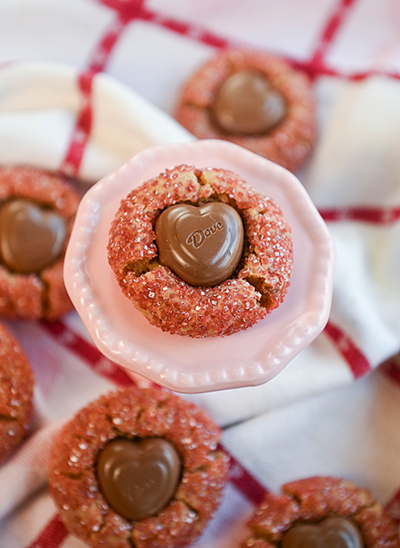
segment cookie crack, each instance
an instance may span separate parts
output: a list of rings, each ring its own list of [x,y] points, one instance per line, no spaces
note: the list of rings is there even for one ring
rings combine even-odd
[[[10,415],[0,414],[0,421],[9,422],[13,422],[17,421],[17,417],[14,417]]]
[[[156,409],[161,409],[169,405],[170,403],[170,399],[168,396],[167,398],[162,400],[158,400],[155,405],[156,407]]]
[[[264,278],[255,275],[251,275],[244,279],[252,286],[253,286],[256,291],[262,295],[259,301],[260,306],[269,309],[273,303],[271,296],[270,287],[265,282]]]
[[[46,317],[50,310],[50,284],[42,277],[42,273],[40,272],[37,276],[42,286],[41,302],[42,314],[45,318]]]
[[[216,450],[212,450],[207,453],[207,457],[211,458],[210,459],[209,461],[199,465],[193,468],[186,468],[186,472],[192,475],[193,474],[200,472],[207,472],[208,470],[213,468],[213,465],[215,461],[214,457],[218,457],[220,455],[225,454],[227,453],[223,451],[218,449]]]
[[[135,436],[127,432],[125,432],[121,430],[116,426],[115,427],[114,419],[113,417],[109,415],[105,415],[106,421],[110,424],[112,431],[116,436],[117,437],[121,438],[130,439]]]
[[[83,478],[83,474],[82,472],[75,474],[71,472],[60,472],[60,475],[68,479],[79,481]]]
[[[127,537],[126,540],[130,547],[132,548],[136,548],[136,545],[133,540],[132,537]]]
[[[190,504],[189,503],[183,496],[177,496],[175,495],[172,500],[177,500],[175,501],[181,502],[185,505],[189,512],[193,512],[195,514],[193,517],[193,524],[198,518],[199,520],[200,515],[199,511]]]
[[[101,521],[102,522],[98,525],[97,525],[95,530],[92,529],[92,530],[88,532],[86,538],[89,540],[96,539],[99,534],[100,534],[102,530],[105,526],[106,525],[106,521],[102,515],[100,515]]]
[[[135,432],[123,431],[118,428],[115,424],[114,420],[116,419],[110,415],[106,414],[105,418],[110,425],[112,430],[117,436],[118,437],[122,437],[128,439],[142,438],[142,436],[140,436],[136,433]],[[143,414],[144,414],[146,410],[145,409],[141,409],[137,412],[136,416],[136,420],[138,424],[139,423]]]
[[[144,408],[141,408],[138,412],[136,416],[136,419],[138,423],[140,422],[142,417],[146,411]]]
[[[159,261],[156,257],[149,259],[143,259],[143,260],[126,264],[123,271],[124,276],[129,273],[133,273],[137,277],[138,277],[152,271],[160,265]]]
[[[80,440],[88,444],[90,444],[92,445],[91,439],[88,438],[88,437],[81,434],[76,433],[72,435],[73,439]]]

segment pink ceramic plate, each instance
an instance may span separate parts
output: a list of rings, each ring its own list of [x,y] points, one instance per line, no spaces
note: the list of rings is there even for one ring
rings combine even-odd
[[[140,152],[115,172],[104,178],[87,192],[81,203],[65,260],[65,280],[68,292],[93,341],[107,357],[124,367],[161,385],[180,392],[193,393],[262,384],[272,378],[321,332],[327,322],[331,303],[334,262],[334,244],[327,228],[300,182],[295,176],[279,166],[236,145],[224,141],[204,140],[185,144],[154,147]],[[106,250],[109,228],[121,200],[135,187],[166,169],[183,163],[204,167],[226,168],[237,173],[252,186],[275,200],[291,225],[293,234],[294,264],[291,286],[283,304],[252,328],[227,337],[194,339],[162,332],[159,328],[151,326],[145,318],[122,293],[108,264]]]

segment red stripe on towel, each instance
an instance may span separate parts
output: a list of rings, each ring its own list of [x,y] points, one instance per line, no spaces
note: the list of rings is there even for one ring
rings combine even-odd
[[[345,221],[345,220],[360,221],[379,224],[388,224],[396,222],[400,219],[400,207],[392,208],[379,208],[357,207],[343,207],[339,208],[319,209],[319,213],[326,222]]]
[[[361,351],[356,346],[350,338],[336,326],[335,326],[329,321],[324,330],[324,332],[334,343],[337,349],[348,364],[356,380],[372,370],[370,363]]]
[[[400,386],[400,360],[396,361],[394,358],[390,358],[381,365],[381,367],[384,373],[393,381]]]
[[[251,502],[256,506],[260,505],[268,490],[259,483],[235,458],[230,455],[230,476],[229,478],[232,484]],[[221,447],[226,452],[227,452],[225,448]]]
[[[124,26],[133,20],[143,20],[194,40],[216,48],[223,48],[236,47],[243,45],[216,34],[202,27],[166,16],[146,8],[144,0],[96,0],[100,3],[115,11],[119,14],[119,23]],[[322,60],[326,53],[328,46],[332,44],[344,22],[350,7],[354,4],[356,0],[341,0],[326,24],[322,32],[315,52],[310,60],[300,61],[286,56],[286,61],[296,68],[304,71],[312,77],[321,76],[330,76],[353,80],[362,80],[375,75],[385,76],[396,79],[400,79],[400,74],[395,72],[374,70],[350,73],[341,71],[327,66]],[[112,38],[112,29],[109,36],[103,39],[104,44],[113,42],[113,47],[119,35]],[[100,70],[104,70],[105,64]],[[93,67],[97,67],[94,62]]]
[[[400,79],[400,73],[389,71],[372,69],[361,72],[351,72],[343,71],[337,68],[333,68],[325,64],[321,65],[315,64],[312,60],[308,61],[302,61],[288,57],[285,57],[286,61],[294,68],[301,70],[309,74],[310,78],[314,78],[324,76],[332,77],[354,81],[361,81],[373,76],[381,76],[398,80]]]
[[[330,45],[332,44],[344,22],[348,13],[349,13],[350,9],[355,3],[356,0],[340,0],[338,4],[328,20],[320,36],[316,50],[310,61],[309,66],[314,67],[315,73],[318,73],[320,69],[324,64],[325,57]]]
[[[100,72],[104,70],[112,52],[128,21],[118,15],[117,18],[107,30],[97,46],[88,64],[88,68],[78,76],[78,84],[81,100],[81,104],[74,129],[71,137],[69,146],[61,165],[59,171],[68,176],[77,177],[82,163],[83,157],[92,128],[93,116],[92,91],[94,77]]]
[[[81,106],[78,115],[77,121],[72,134],[69,147],[62,163],[59,169],[60,172],[68,176],[76,177],[78,173],[89,136],[91,131],[92,123],[92,87],[93,79],[96,73],[92,71],[87,71],[80,74],[78,78],[78,84],[81,96]]]
[[[397,524],[400,524],[400,489],[394,496],[391,500],[386,506],[385,509],[387,512]]]
[[[85,72],[80,75],[78,84],[82,95],[82,104],[70,145],[61,169],[76,177],[79,170],[92,125],[92,107],[91,100],[93,79],[96,74],[104,70],[116,43],[127,23],[135,19],[141,19],[160,26],[178,34],[217,48],[234,46],[234,43],[195,25],[179,21],[148,10],[144,6],[144,0],[99,0],[105,5],[117,11],[118,16],[99,43]],[[130,377],[117,365],[106,358],[93,346],[60,322],[52,324],[42,324],[58,342],[79,356],[96,372],[106,377],[118,385],[126,386],[133,383]],[[312,76],[323,75],[343,77],[353,80],[361,80],[379,72],[372,71],[363,73],[343,74],[325,65],[324,61],[327,51],[335,38],[355,0],[341,0],[322,32],[319,43],[311,60],[306,62],[288,61]],[[349,338],[329,322],[324,331],[335,344],[351,368],[356,379],[371,370],[370,364]],[[267,491],[231,456],[230,480],[249,500],[258,505]],[[395,220],[382,211],[363,210],[359,208],[343,210],[326,210],[321,213],[325,220],[365,220],[369,222],[391,222],[398,219],[400,214],[398,209],[394,210]],[[47,525],[29,548],[58,548],[69,534],[59,516],[55,516]],[[400,490],[385,508],[399,524],[400,522]],[[393,364],[389,369],[390,376],[400,382],[400,374],[398,368]],[[400,74],[388,73],[389,77],[400,79]]]
[[[106,31],[94,51],[88,64],[90,72],[99,72],[104,71],[112,53],[122,33],[130,21],[119,14],[111,24],[111,25]]]
[[[98,0],[99,3],[108,7],[119,13],[123,18],[127,20],[131,20],[140,17],[144,13],[148,11],[144,6],[146,0]]]
[[[44,528],[34,542],[30,544],[28,548],[58,548],[64,540],[68,535],[68,531],[58,515],[56,515]]]
[[[191,23],[187,23],[183,21],[161,14],[146,8],[144,0],[99,0],[101,4],[105,5],[119,13],[121,18],[127,21],[138,20],[143,20],[167,29],[175,33],[216,48],[224,48],[235,45],[234,43],[207,30]]]
[[[219,36],[205,29],[192,24],[173,19],[173,18],[166,17],[156,13],[148,11],[144,13],[141,18],[145,20],[172,31],[180,35],[218,49],[232,47],[230,48],[237,46],[237,44],[225,38]]]
[[[99,350],[86,340],[76,333],[69,329],[66,325],[60,322],[48,323],[44,322],[41,324],[55,339],[59,343],[75,354],[89,365],[93,371],[120,386],[128,386],[133,384],[133,381],[123,369],[103,355]]]

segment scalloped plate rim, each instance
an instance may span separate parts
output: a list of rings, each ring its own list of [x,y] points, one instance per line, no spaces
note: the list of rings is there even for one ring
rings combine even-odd
[[[334,263],[334,250],[333,241],[327,228],[303,187],[294,175],[277,165],[238,146],[224,141],[204,140],[181,144],[156,146],[144,150],[135,155],[115,172],[105,177],[90,189],[83,198],[78,210],[77,219],[67,251],[65,263],[65,279],[68,292],[91,337],[102,353],[120,365],[159,384],[180,392],[199,392],[262,384],[272,378],[323,330],[329,316],[332,292]],[[311,291],[313,299],[319,303],[304,308],[303,315],[309,317],[303,319],[290,335],[283,336],[266,355],[249,358],[247,365],[242,359],[233,367],[221,367],[219,374],[215,370],[196,373],[190,370],[182,370],[180,364],[164,356],[162,347],[157,354],[126,340],[126,352],[121,351],[121,337],[105,312],[101,301],[93,317],[95,298],[90,294],[91,307],[86,306],[85,293],[93,289],[86,266],[83,272],[78,266],[91,261],[86,222],[91,222],[91,242],[100,213],[99,202],[115,188],[115,178],[123,179],[129,171],[142,171],[154,162],[154,157],[196,155],[220,155],[222,164],[234,160],[253,165],[253,170],[266,170],[282,181],[301,205],[303,213],[302,223],[306,223],[308,231],[314,231],[315,251],[319,254],[317,276],[322,287],[317,290],[313,287]],[[237,337],[260,328],[267,319],[273,317],[276,309],[257,325],[242,332],[218,340],[227,341],[226,346]],[[185,340],[189,338],[162,333],[160,329],[149,325],[156,339],[171,337]],[[211,356],[208,363],[214,367],[219,357]],[[142,315],[122,296],[132,308],[132,316]],[[126,196],[126,190],[118,189],[119,199]],[[81,239],[78,234],[81,224],[86,227]],[[206,341],[214,338],[192,339],[192,341]],[[114,343],[110,346],[110,339],[114,332]],[[87,279],[77,280],[79,273]],[[154,169],[153,177],[161,171]],[[290,287],[285,300],[290,296]]]

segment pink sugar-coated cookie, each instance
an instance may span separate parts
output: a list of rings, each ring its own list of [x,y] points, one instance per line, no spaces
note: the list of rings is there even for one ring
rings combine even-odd
[[[108,248],[109,263],[123,292],[147,318],[151,324],[171,333],[195,337],[220,336],[229,335],[252,326],[281,304],[289,288],[292,266],[292,247],[291,230],[281,211],[274,201],[251,188],[246,182],[233,172],[219,168],[199,169],[186,165],[181,165],[164,172],[132,191],[122,202],[111,227]],[[215,201],[229,204],[239,212],[244,224],[245,242],[241,260],[233,276],[213,287],[195,286],[186,283],[169,268],[159,263],[154,227],[157,219],[163,210],[178,203],[205,204]]]
[[[334,242],[327,228],[300,182],[292,173],[260,156],[232,143],[220,140],[197,140],[189,143],[148,148],[135,155],[125,164],[92,187],[82,198],[67,251],[64,269],[67,290],[94,343],[108,358],[131,371],[167,388],[180,392],[201,392],[261,384],[273,378],[306,346],[312,342],[325,326],[330,312],[335,260]],[[283,302],[273,311],[251,328],[241,330],[229,336],[197,337],[174,335],[152,325],[124,294],[109,263],[107,251],[111,227],[120,205],[132,191],[172,166],[195,166],[202,169],[212,166],[237,174],[254,189],[278,204],[291,228],[291,237],[293,244],[293,269],[288,290]],[[249,290],[256,290],[249,283]],[[149,251],[143,248],[143,256]]]
[[[0,210],[14,200],[21,200],[25,203],[31,203],[46,215],[50,213],[58,216],[64,220],[66,236],[59,254],[39,271],[29,272],[18,272],[13,269],[0,254],[0,316],[11,318],[20,317],[33,320],[44,319],[52,321],[57,319],[72,308],[72,304],[65,290],[63,278],[63,260],[69,236],[80,199],[79,195],[63,177],[50,174],[38,169],[29,167],[0,167]],[[14,229],[14,240],[18,239],[18,229]],[[42,222],[35,219],[30,224]],[[13,218],[8,224],[16,223]],[[28,230],[26,237],[32,237]],[[2,242],[7,237],[2,234]],[[32,239],[30,246],[36,245]],[[43,243],[38,243],[39,250]],[[45,231],[50,229],[45,225]],[[50,222],[45,219],[44,224]]]
[[[292,171],[297,170],[304,162],[312,150],[316,137],[316,103],[314,91],[310,81],[306,74],[292,68],[285,60],[270,54],[244,49],[234,49],[219,52],[195,72],[183,86],[175,114],[175,118],[196,137],[202,139],[224,139],[244,147]],[[282,118],[265,133],[246,134],[242,132],[237,134],[221,127],[215,118],[214,107],[222,86],[233,76],[244,71],[250,71],[259,75],[269,83],[273,93],[282,98],[285,105],[285,112]]]
[[[395,522],[391,519],[369,491],[345,480],[331,477],[311,477],[286,484],[282,488],[282,495],[267,494],[248,524],[250,532],[247,539],[241,544],[241,548],[271,548],[281,546],[286,536],[284,545],[296,545],[293,539],[287,544],[289,530],[293,531],[300,526],[309,526],[306,534],[314,537],[333,518],[342,518],[335,521],[334,534],[338,535],[339,546],[356,546],[357,542],[347,540],[347,545],[339,538],[341,534],[348,538],[348,528],[354,529],[360,537],[360,544],[369,548],[400,548],[400,543]],[[320,532],[322,536],[327,533]]]
[[[227,478],[229,460],[226,454],[217,448],[220,437],[220,430],[204,412],[192,404],[169,392],[158,388],[140,389],[132,387],[104,395],[83,409],[63,428],[55,442],[50,460],[49,473],[50,492],[56,502],[62,519],[70,532],[92,547],[117,548],[173,548],[190,544],[198,538],[219,506]],[[138,520],[127,520],[110,507],[103,496],[96,472],[96,467],[101,451],[116,439],[139,441],[151,438],[162,439],[173,445],[179,454],[182,468],[178,487],[167,505],[154,515]],[[146,498],[146,485],[140,489],[140,497]]]
[[[0,463],[7,459],[20,444],[27,433],[29,428],[33,406],[32,402],[34,381],[33,374],[26,357],[20,346],[4,325],[0,324]]]

